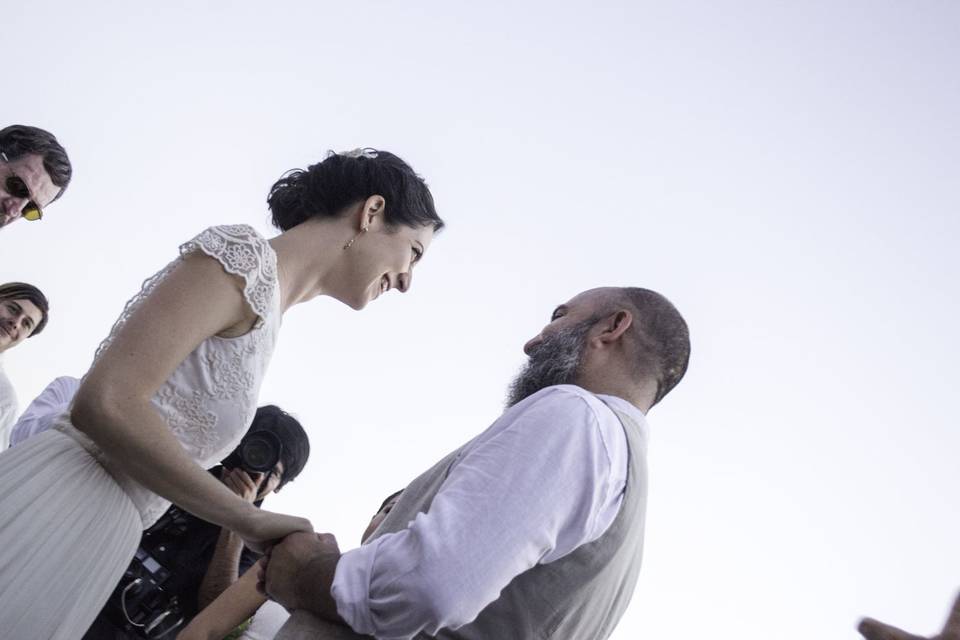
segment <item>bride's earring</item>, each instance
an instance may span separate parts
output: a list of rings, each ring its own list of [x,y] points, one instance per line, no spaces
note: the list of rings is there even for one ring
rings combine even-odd
[[[349,249],[360,236],[367,231],[367,227],[365,225],[357,235],[352,238],[343,246],[343,250]]]

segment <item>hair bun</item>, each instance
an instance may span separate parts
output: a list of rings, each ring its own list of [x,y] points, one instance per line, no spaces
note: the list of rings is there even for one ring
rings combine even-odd
[[[273,225],[283,231],[287,231],[301,222],[301,211],[306,189],[306,172],[296,168],[283,175],[272,187],[267,199],[271,214]]]

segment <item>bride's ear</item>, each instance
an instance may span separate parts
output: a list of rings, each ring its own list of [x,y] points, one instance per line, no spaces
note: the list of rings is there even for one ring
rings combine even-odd
[[[372,227],[374,229],[379,227],[385,225],[384,213],[385,207],[385,199],[380,195],[372,195],[363,203],[360,224],[360,229],[365,230]]]

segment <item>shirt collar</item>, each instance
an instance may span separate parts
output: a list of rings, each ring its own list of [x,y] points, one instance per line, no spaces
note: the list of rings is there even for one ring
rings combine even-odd
[[[627,414],[639,423],[646,423],[645,414],[636,406],[624,399],[616,396],[601,394],[594,394],[598,397],[616,407],[617,410]]]

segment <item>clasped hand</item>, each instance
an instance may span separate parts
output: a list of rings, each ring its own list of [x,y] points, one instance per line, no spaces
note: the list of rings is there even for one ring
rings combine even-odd
[[[336,607],[330,592],[337,564],[341,555],[336,538],[332,534],[298,532],[290,535],[267,551],[265,565],[260,568],[257,587],[260,592],[290,610],[306,609],[328,620],[337,620]]]

